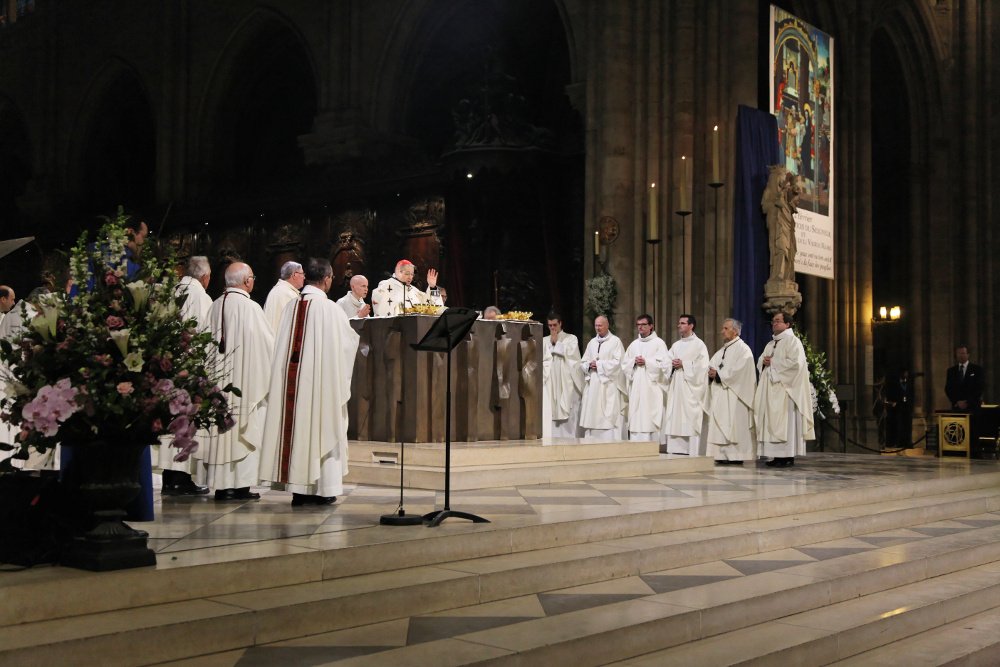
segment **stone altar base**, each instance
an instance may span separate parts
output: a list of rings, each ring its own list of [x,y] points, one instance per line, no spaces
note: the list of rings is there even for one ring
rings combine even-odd
[[[623,478],[653,475],[711,471],[712,458],[660,455],[658,443],[621,441],[600,443],[558,438],[537,440],[516,440],[452,443],[451,460],[451,489],[459,490]],[[349,473],[345,479],[347,483],[399,486],[399,444],[352,440],[349,449]],[[405,445],[404,488],[443,490],[445,473],[444,443],[409,443]]]

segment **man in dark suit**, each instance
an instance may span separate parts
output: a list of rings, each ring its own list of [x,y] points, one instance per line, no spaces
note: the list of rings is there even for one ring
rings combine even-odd
[[[885,397],[886,413],[886,444],[891,446],[904,447],[910,447],[912,440],[912,424],[914,393],[913,384],[909,370],[905,368],[899,373],[886,379]]]
[[[955,347],[956,365],[948,369],[945,391],[953,410],[975,410],[981,405],[983,389],[985,382],[983,367],[969,362],[969,350],[967,345],[962,344]]]

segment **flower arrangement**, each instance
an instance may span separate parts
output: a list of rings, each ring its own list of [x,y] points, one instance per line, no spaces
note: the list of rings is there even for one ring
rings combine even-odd
[[[809,342],[805,334],[798,334],[805,352],[810,378],[812,404],[814,413],[822,419],[826,418],[825,413],[840,414],[840,406],[833,383],[832,374],[827,364],[826,353],[816,350]]]
[[[586,282],[587,289],[586,308],[587,314],[594,318],[600,315],[606,316],[612,323],[614,310],[617,302],[617,285],[610,275],[604,274],[590,279]]]
[[[71,278],[80,291],[75,295],[45,294],[34,306],[21,306],[25,326],[21,333],[0,343],[0,359],[4,364],[5,397],[0,404],[0,419],[20,428],[12,443],[0,444],[0,450],[16,450],[14,458],[26,459],[31,448],[43,454],[58,443],[85,444],[99,439],[111,442],[152,444],[161,436],[171,436],[177,460],[183,461],[198,447],[193,435],[200,428],[216,427],[223,431],[235,425],[226,393],[239,394],[238,388],[219,386],[215,380],[216,349],[210,333],[198,330],[195,320],[182,321],[179,314],[185,295],[176,293],[177,278],[169,263],[150,256],[134,256],[128,244],[127,218],[120,208],[115,219],[107,219],[93,244],[84,232],[70,254]]]

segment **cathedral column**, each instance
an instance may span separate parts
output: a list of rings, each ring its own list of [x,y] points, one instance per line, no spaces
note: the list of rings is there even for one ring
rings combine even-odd
[[[594,46],[589,52],[587,87],[585,237],[583,245],[585,257],[585,278],[594,277],[594,234],[603,218],[611,218],[618,223],[619,238],[613,243],[602,243],[601,258],[618,285],[617,320],[616,332],[620,335],[630,329],[636,298],[631,272],[637,269],[633,253],[634,209],[636,142],[635,108],[638,104],[634,53],[636,48],[635,1],[610,2],[590,5],[588,32],[594,36]],[[585,323],[584,330],[590,330],[589,323]]]

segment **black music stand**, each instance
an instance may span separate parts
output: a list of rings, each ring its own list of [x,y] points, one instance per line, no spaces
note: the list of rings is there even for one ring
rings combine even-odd
[[[432,512],[423,516],[423,522],[429,527],[435,527],[448,518],[462,518],[478,523],[488,523],[489,521],[477,515],[450,509],[450,481],[451,417],[451,353],[453,348],[467,336],[478,316],[477,311],[467,308],[454,307],[446,310],[441,314],[424,336],[420,342],[410,345],[415,351],[446,352],[447,356],[445,450],[445,488],[444,509]]]

